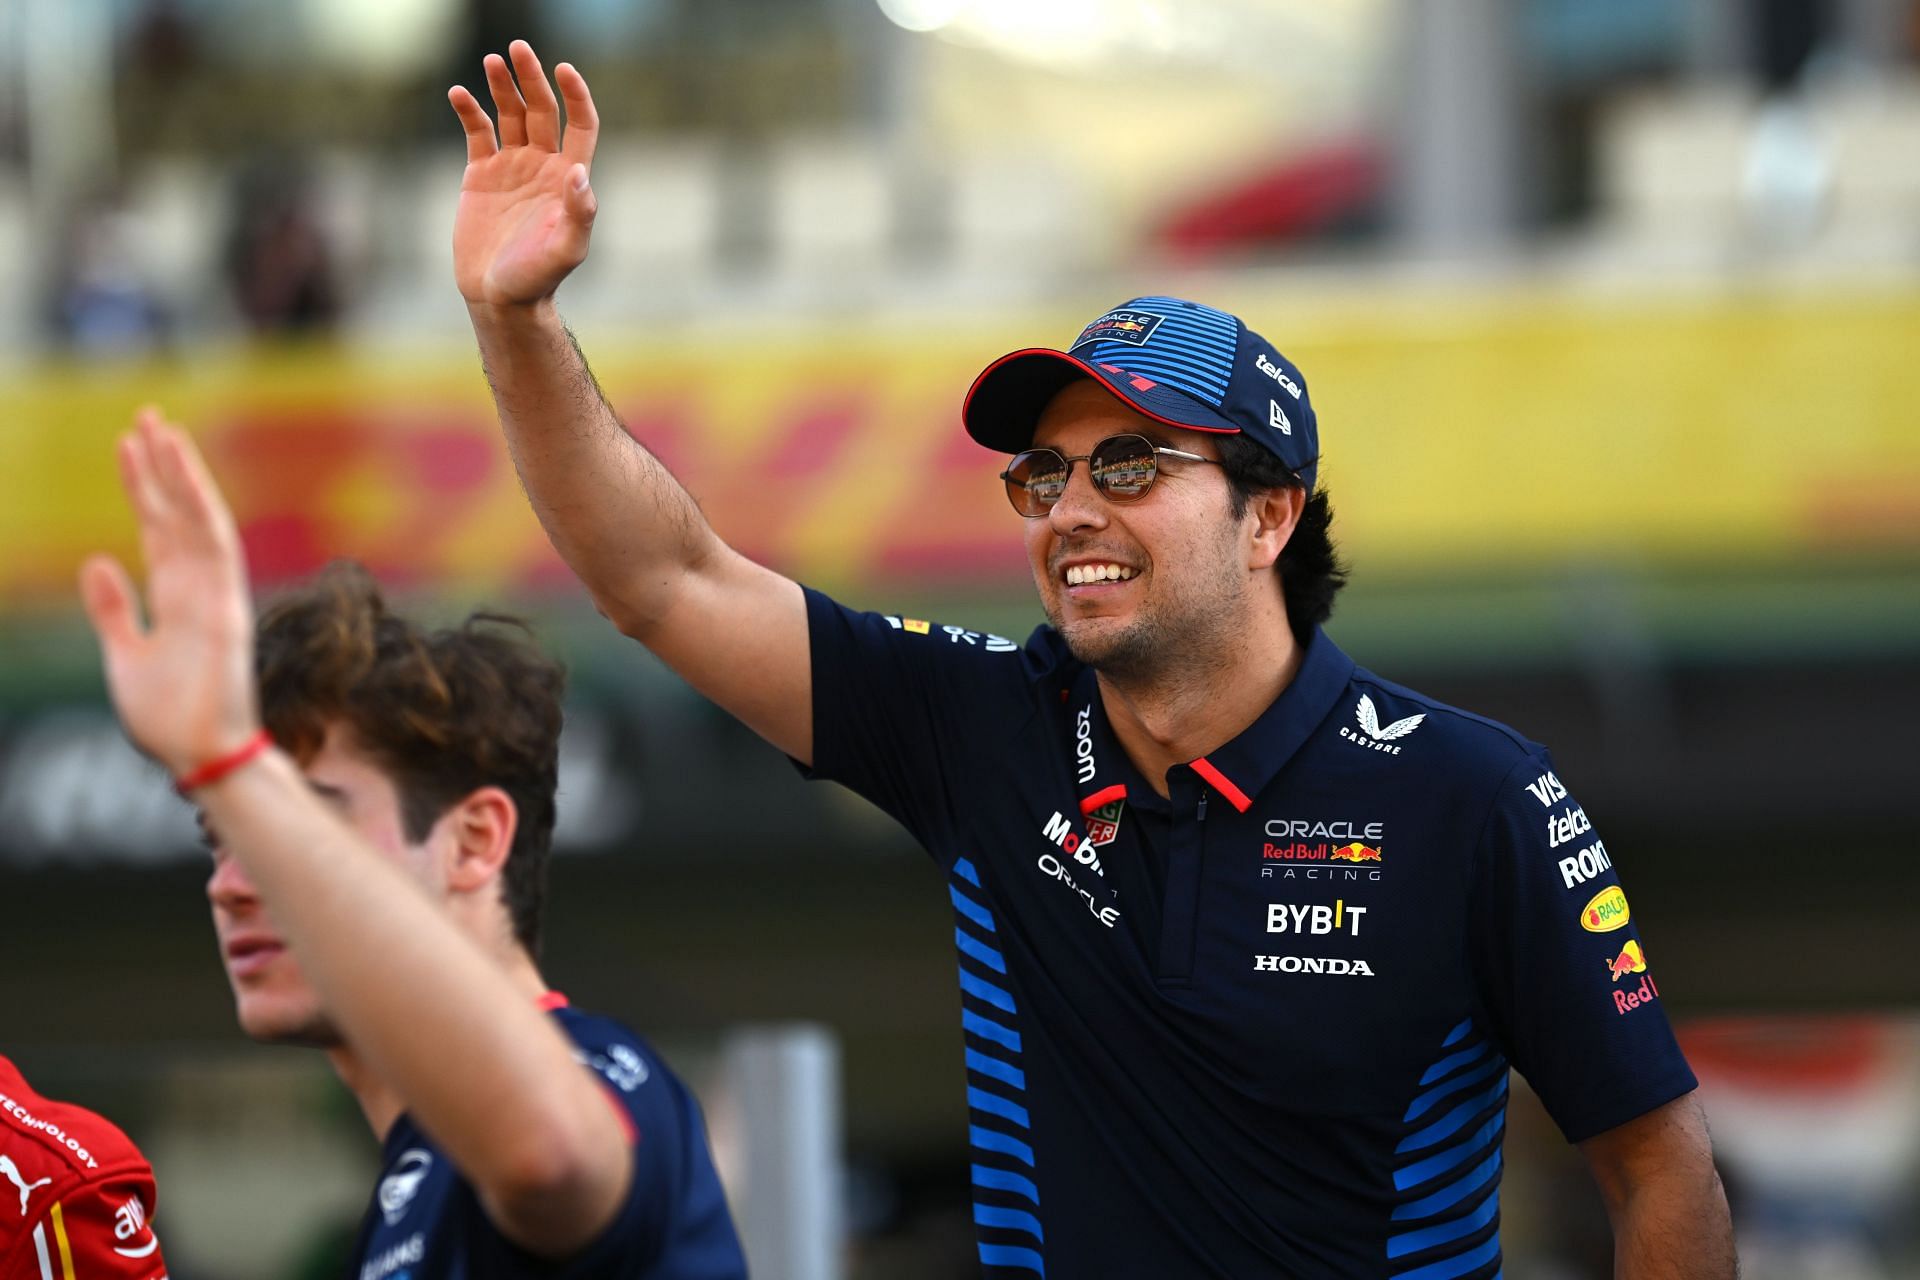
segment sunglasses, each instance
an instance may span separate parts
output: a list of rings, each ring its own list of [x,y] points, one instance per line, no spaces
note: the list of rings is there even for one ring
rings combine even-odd
[[[1067,457],[1050,448],[1032,449],[1016,454],[1001,475],[1011,504],[1022,516],[1034,518],[1046,515],[1063,496],[1075,463],[1087,461],[1090,478],[1097,489],[1107,500],[1123,504],[1137,501],[1147,495],[1158,475],[1160,456],[1220,465],[1219,460],[1159,445],[1140,435],[1124,434],[1108,437],[1097,444],[1089,455]]]

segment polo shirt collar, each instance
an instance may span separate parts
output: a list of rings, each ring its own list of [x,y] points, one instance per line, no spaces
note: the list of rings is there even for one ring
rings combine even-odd
[[[1318,628],[1307,641],[1301,665],[1290,685],[1240,735],[1189,764],[1193,771],[1238,811],[1243,813],[1327,716],[1350,683],[1356,664]],[[1072,686],[1069,722],[1081,707],[1092,706],[1091,727],[1098,771],[1080,786],[1083,813],[1116,797],[1140,798],[1131,783],[1143,782],[1111,733],[1094,670],[1084,667]]]
[[[1191,768],[1242,813],[1329,714],[1350,683],[1356,665],[1317,627],[1309,640],[1299,669],[1291,683],[1245,731],[1219,748],[1191,762]]]

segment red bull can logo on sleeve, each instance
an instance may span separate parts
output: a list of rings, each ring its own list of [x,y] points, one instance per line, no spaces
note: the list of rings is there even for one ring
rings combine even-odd
[[[1629,939],[1624,945],[1618,956],[1607,963],[1611,980],[1617,983],[1622,977],[1632,974],[1644,973],[1647,967],[1643,952],[1637,941]]]

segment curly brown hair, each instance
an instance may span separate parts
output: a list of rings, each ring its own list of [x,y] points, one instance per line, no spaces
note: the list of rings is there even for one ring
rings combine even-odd
[[[418,843],[449,808],[479,787],[497,786],[513,800],[519,818],[502,877],[502,894],[516,939],[532,955],[538,951],[555,812],[565,670],[537,648],[523,619],[477,611],[456,626],[430,631],[390,612],[377,584],[363,566],[342,560],[263,610],[257,626],[256,666],[265,724],[278,744],[302,760],[319,750],[330,722],[342,722],[396,785],[406,837]]]

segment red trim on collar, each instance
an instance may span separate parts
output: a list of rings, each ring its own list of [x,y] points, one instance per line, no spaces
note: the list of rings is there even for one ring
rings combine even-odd
[[[588,1067],[588,1074],[592,1077],[615,1114],[619,1125],[629,1145],[637,1145],[641,1137],[635,1120],[609,1082],[597,1072]],[[570,1002],[564,994],[553,990],[547,990],[537,997],[535,1002],[538,1009],[546,1011],[569,1007]]]
[[[617,1118],[621,1129],[629,1145],[637,1145],[641,1139],[641,1134],[633,1117],[607,1080],[589,1068],[589,1072],[600,1086],[602,1095],[612,1108]]]
[[[1240,812],[1244,814],[1250,807],[1252,802],[1241,790],[1202,756],[1192,761],[1190,767],[1210,784]]]
[[[1128,793],[1124,783],[1111,785],[1081,799],[1080,808],[1084,815],[1113,802],[1125,799]]]

